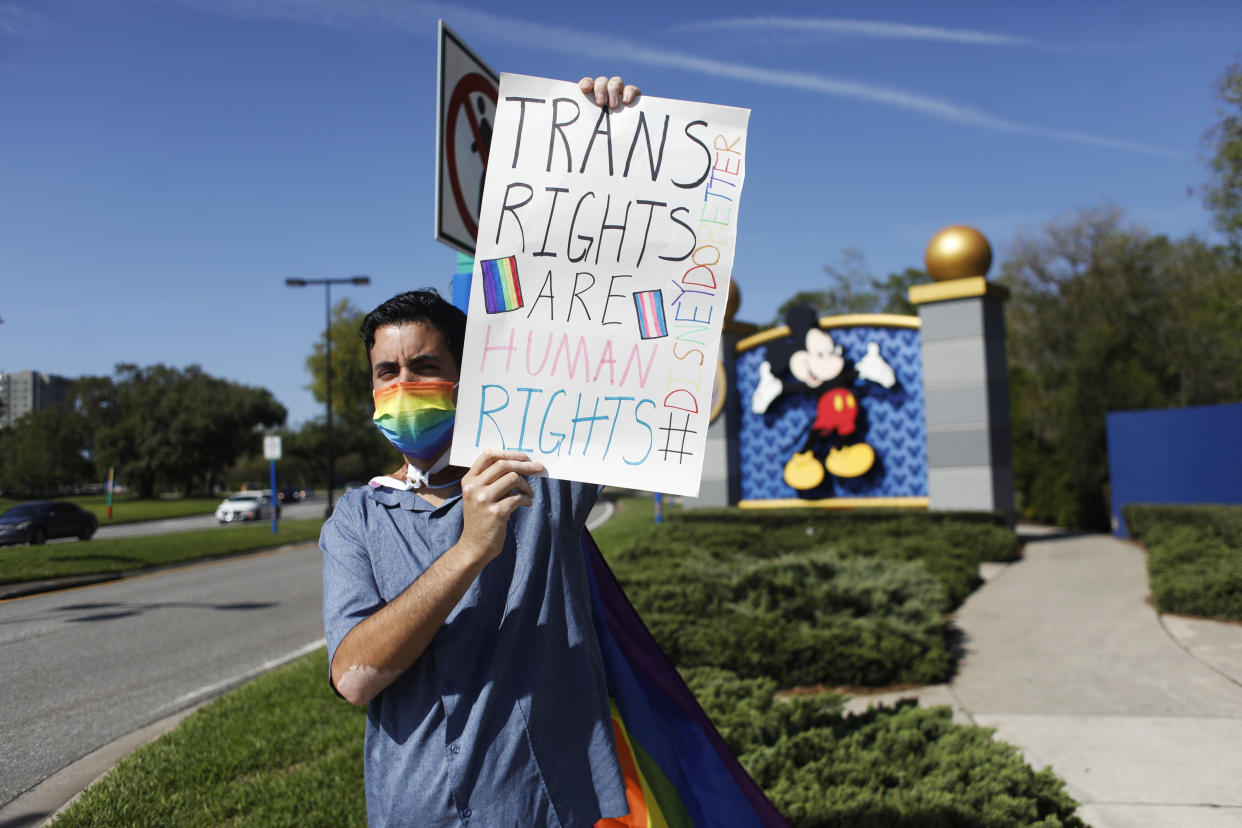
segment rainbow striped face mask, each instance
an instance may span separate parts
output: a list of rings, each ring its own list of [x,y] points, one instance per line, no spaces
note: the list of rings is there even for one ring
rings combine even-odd
[[[452,397],[456,384],[451,382],[399,382],[374,391],[375,412],[373,420],[378,429],[405,456],[422,460],[434,458],[443,451],[451,439],[455,415],[455,407]]]

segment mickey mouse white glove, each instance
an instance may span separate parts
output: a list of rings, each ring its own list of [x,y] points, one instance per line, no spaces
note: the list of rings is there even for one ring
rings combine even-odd
[[[759,374],[759,382],[752,395],[752,411],[757,414],[763,414],[773,401],[783,392],[783,382],[772,374],[770,363],[765,361],[760,365]]]
[[[878,343],[874,342],[868,342],[866,355],[856,363],[855,368],[861,378],[874,382],[886,388],[890,388],[897,383],[894,370],[884,359],[881,355]]]

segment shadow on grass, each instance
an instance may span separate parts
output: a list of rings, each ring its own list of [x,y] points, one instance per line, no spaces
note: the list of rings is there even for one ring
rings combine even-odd
[[[238,602],[217,604],[192,602],[130,603],[109,602],[64,605],[57,610],[67,613],[89,612],[90,614],[65,619],[72,623],[89,623],[114,620],[141,615],[157,610],[170,609],[202,609],[229,612],[247,612],[268,609],[278,606],[280,602]]]

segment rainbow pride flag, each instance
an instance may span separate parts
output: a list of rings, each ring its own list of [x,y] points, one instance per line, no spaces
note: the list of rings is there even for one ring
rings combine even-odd
[[[671,663],[665,657],[621,589],[588,532],[581,535],[591,583],[594,620],[611,695],[614,733],[631,812],[626,818],[601,820],[595,828],[668,828],[728,826],[734,828],[789,826],[730,751]]]
[[[662,300],[662,290],[656,289],[632,293],[637,312],[639,331],[643,339],[659,338],[667,336],[667,329]]]
[[[481,266],[486,312],[490,314],[510,311],[523,307],[523,302],[515,256],[505,258],[481,261]]]

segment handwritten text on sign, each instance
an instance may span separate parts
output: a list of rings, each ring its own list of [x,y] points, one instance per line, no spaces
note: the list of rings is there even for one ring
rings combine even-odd
[[[743,181],[748,110],[642,96],[635,104],[615,111],[595,106],[574,84],[505,73],[502,77],[479,228],[452,456],[453,464],[468,465],[484,447],[520,450],[543,462],[554,477],[688,495],[698,494],[723,315],[728,294]]]

